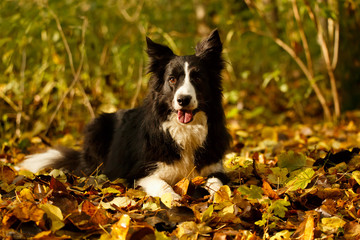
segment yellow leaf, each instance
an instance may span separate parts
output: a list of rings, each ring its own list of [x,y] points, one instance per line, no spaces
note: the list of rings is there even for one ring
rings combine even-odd
[[[54,232],[60,229],[65,225],[63,221],[63,216],[61,210],[57,206],[46,203],[47,204],[44,204],[40,205],[40,207],[47,215],[51,220],[51,230]]]
[[[356,181],[359,185],[360,183],[360,171],[354,171],[353,173],[352,171],[352,176]]]
[[[173,197],[171,193],[169,192],[166,193],[161,196],[161,200],[164,204],[166,206],[169,208],[171,208],[172,207]]]
[[[214,203],[221,203],[225,201],[229,201],[231,196],[231,191],[229,186],[225,185],[223,186],[221,186],[219,190],[214,194]]]
[[[119,221],[112,226],[111,236],[111,240],[126,240],[126,237],[129,229],[130,223],[130,216],[126,214],[122,215]]]
[[[24,200],[33,201],[34,201],[34,198],[31,190],[27,188],[25,188],[21,190],[19,194],[19,197]]]
[[[343,228],[346,223],[347,222],[338,217],[334,216],[335,217],[327,218],[323,218],[321,219],[321,223],[320,227],[322,231],[328,234],[332,234],[336,233],[339,229],[339,228]]]
[[[303,240],[310,240],[314,239],[314,229],[315,227],[314,220],[313,216],[309,214],[306,220],[305,228],[304,231]]]

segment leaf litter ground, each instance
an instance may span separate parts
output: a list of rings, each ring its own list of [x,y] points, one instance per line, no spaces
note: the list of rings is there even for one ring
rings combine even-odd
[[[167,194],[159,198],[148,197],[142,190],[128,188],[122,179],[111,182],[105,176],[94,173],[91,177],[80,177],[58,170],[47,170],[34,174],[24,170],[15,170],[14,165],[25,157],[24,150],[32,152],[36,149],[43,147],[36,139],[31,139],[33,143],[28,149],[2,145],[0,172],[0,209],[1,227],[0,236],[4,239],[178,239],[326,239],[360,239],[360,148],[360,133],[355,123],[351,122],[339,127],[330,127],[326,125],[315,125],[310,127],[305,125],[279,126],[250,125],[245,128],[229,125],[234,141],[234,147],[224,160],[224,165],[228,171],[232,182],[224,186],[211,199],[202,189],[205,179],[200,177],[182,180],[174,186],[175,191],[184,196],[180,202],[176,202]]]

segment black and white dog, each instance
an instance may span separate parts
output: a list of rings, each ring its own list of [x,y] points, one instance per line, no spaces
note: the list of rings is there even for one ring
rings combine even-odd
[[[20,166],[35,172],[45,167],[64,168],[78,174],[91,174],[100,164],[102,170],[110,179],[125,178],[131,184],[135,182],[135,186],[141,186],[150,196],[161,196],[165,193],[171,193],[175,199],[180,199],[179,195],[174,192],[171,186],[186,177],[190,178],[200,175],[208,178],[204,187],[213,195],[227,179],[222,166],[222,159],[230,143],[230,137],[225,126],[225,118],[222,103],[222,85],[221,72],[224,66],[224,62],[221,56],[222,44],[217,30],[214,30],[206,39],[197,44],[195,55],[177,56],[166,46],[158,44],[147,38],[147,52],[150,58],[149,69],[151,76],[148,95],[140,107],[127,110],[120,110],[114,113],[100,115],[87,126],[85,134],[83,149],[79,152],[71,149],[53,149],[46,152],[29,156]]]

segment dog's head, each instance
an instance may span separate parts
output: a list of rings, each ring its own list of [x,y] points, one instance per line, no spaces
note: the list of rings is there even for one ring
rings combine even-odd
[[[161,108],[168,112],[176,112],[180,123],[187,124],[191,122],[195,114],[199,111],[204,111],[207,115],[211,109],[215,105],[221,104],[221,71],[224,65],[221,56],[222,48],[222,44],[217,30],[214,30],[207,38],[197,44],[195,53],[194,55],[180,56],[175,55],[169,47],[158,44],[147,38],[147,52],[150,58],[149,71],[152,75],[150,83],[153,93]]]

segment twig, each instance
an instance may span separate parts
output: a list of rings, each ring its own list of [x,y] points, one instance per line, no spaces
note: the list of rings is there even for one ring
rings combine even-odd
[[[296,20],[299,30],[300,35],[303,45],[307,62],[307,67],[311,75],[314,76],[313,69],[313,65],[311,55],[308,44],[306,36],[302,22],[300,16],[297,4],[296,5],[296,0],[292,0],[292,4],[293,8],[294,16]]]
[[[1,89],[0,90],[0,98],[1,98],[16,112],[21,112],[22,118],[23,116],[26,121],[30,120],[30,117],[25,113],[21,111],[20,110],[20,109],[9,97],[5,95]]]
[[[129,15],[127,11],[127,7],[124,7],[123,5],[119,5],[125,3],[121,1],[118,1],[118,8],[120,12],[125,19],[126,21],[131,22],[131,23],[136,21],[139,17],[141,12],[144,1],[144,0],[139,1],[141,2],[135,2],[137,6],[136,10],[132,16]]]
[[[334,107],[335,117],[334,121],[338,119],[340,115],[340,107],[338,94],[336,85],[336,81],[334,73],[330,59],[328,47],[327,47],[323,34],[323,30],[321,26],[318,22],[316,17],[308,1],[304,0],[305,4],[307,8],[310,18],[314,23],[317,30],[317,34],[319,42],[319,43],[323,56],[327,70],[330,81],[331,90],[333,99]]]
[[[55,110],[51,116],[48,126],[45,132],[45,134],[47,134],[56,115],[65,99],[70,92],[78,81],[79,81],[82,68],[84,62],[85,52],[84,48],[85,44],[85,34],[88,23],[88,22],[87,18],[83,17],[82,32],[82,37],[81,48],[80,55],[81,53],[80,62],[77,70],[75,73],[75,66],[74,68],[72,53],[69,46],[65,35],[63,30],[59,19],[57,15],[48,7],[50,13],[53,17],[55,19],[58,30],[60,34],[67,53],[70,66],[72,74],[73,74],[73,80],[68,88],[68,89],[64,94],[60,100]],[[85,104],[88,108],[92,118],[95,116],[94,112],[86,95],[81,85],[80,84],[80,89],[83,94],[85,100]]]
[[[339,23],[337,20],[335,23],[335,29],[334,46],[332,64],[331,63],[332,69],[335,69],[337,65],[338,60],[339,46],[339,40],[340,30]]]

